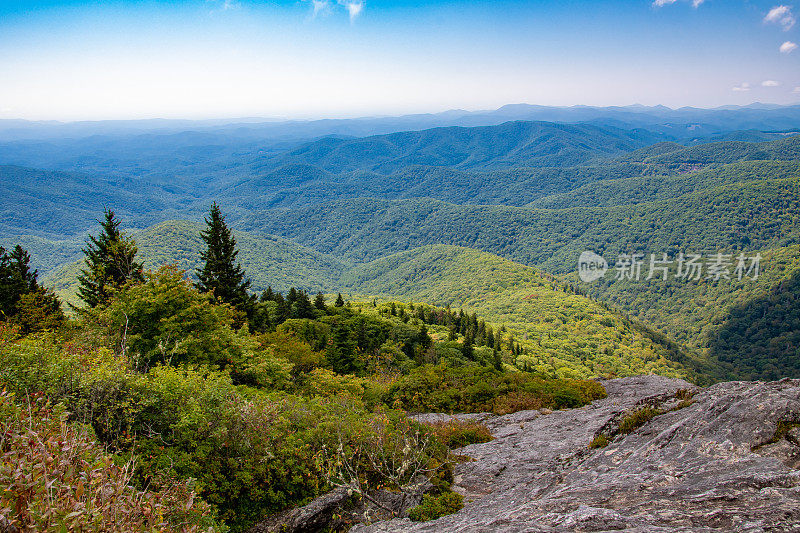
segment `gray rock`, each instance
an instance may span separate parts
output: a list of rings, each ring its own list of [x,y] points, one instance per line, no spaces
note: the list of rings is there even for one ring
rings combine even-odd
[[[314,500],[306,506],[288,510],[271,516],[251,528],[247,533],[276,533],[280,532],[313,533],[320,531],[326,528],[335,527],[340,525],[337,515],[346,507],[351,497],[351,492],[344,488],[339,488]]]
[[[800,531],[800,463],[799,430],[793,426],[778,442],[772,442],[779,421],[800,421],[800,380],[783,380],[771,383],[731,381],[700,390],[686,382],[649,375],[603,382],[610,396],[586,407],[543,414],[535,410],[483,418],[496,440],[468,446],[455,452],[475,459],[457,465],[455,489],[465,496],[465,508],[453,515],[422,524],[399,519],[353,528],[353,533],[392,532],[496,532],[627,531],[631,532]],[[589,450],[588,445],[600,432],[609,433],[625,415],[647,404],[667,411],[627,435],[615,435],[607,447]],[[697,391],[690,404],[677,409],[686,394],[675,395],[679,389]]]

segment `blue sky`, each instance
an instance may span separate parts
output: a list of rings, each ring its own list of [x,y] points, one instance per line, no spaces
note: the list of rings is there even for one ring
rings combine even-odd
[[[708,107],[755,102],[800,103],[800,16],[800,4],[752,0],[496,1],[322,0],[236,0],[130,1],[0,0],[0,118],[58,119],[270,117],[307,118],[431,112],[457,108],[488,109],[519,102],[548,105],[625,105],[634,103]]]

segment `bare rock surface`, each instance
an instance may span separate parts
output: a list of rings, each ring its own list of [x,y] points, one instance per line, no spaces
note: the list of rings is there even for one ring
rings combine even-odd
[[[800,531],[800,431],[794,423],[800,421],[800,379],[774,382],[726,382],[700,390],[686,382],[651,375],[604,381],[609,397],[582,408],[542,414],[538,411],[525,411],[503,416],[479,415],[495,436],[492,442],[467,446],[455,452],[474,459],[457,465],[454,489],[464,495],[465,507],[456,514],[423,524],[401,519],[353,527],[352,532],[494,532],[621,531],[649,532],[774,531]],[[614,435],[621,419],[646,405],[665,411],[629,434]],[[587,445],[600,433],[613,436],[606,447],[591,449]]]

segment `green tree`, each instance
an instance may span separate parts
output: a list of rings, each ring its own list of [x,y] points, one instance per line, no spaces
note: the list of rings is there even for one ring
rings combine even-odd
[[[30,269],[30,255],[18,243],[9,255],[10,265],[12,277],[14,277],[21,294],[35,291],[38,287],[37,279],[38,271]]]
[[[212,292],[217,299],[247,313],[251,306],[252,300],[248,293],[250,279],[246,280],[241,264],[236,263],[237,252],[235,239],[227,225],[219,208],[215,202],[211,208],[209,217],[205,219],[208,228],[201,232],[201,237],[207,246],[207,250],[201,253],[201,257],[204,262],[204,266],[196,272],[199,281],[196,285],[201,292]]]
[[[58,329],[65,319],[60,302],[53,292],[38,285],[37,278],[38,272],[30,269],[30,254],[17,244],[9,254],[0,246],[0,320],[9,319],[20,326],[21,331],[25,334],[46,329]]]
[[[118,352],[127,354],[140,370],[146,370],[156,364],[178,365],[182,363],[215,365],[223,367],[240,361],[250,346],[246,337],[233,329],[235,311],[229,305],[217,305],[209,293],[199,293],[184,276],[184,272],[173,266],[163,266],[156,273],[148,272],[144,283],[130,284],[120,290],[117,297],[107,306],[93,313],[97,323],[104,328]]]
[[[326,308],[325,304],[325,298],[322,292],[318,292],[318,293],[315,298],[314,305],[315,308],[324,312]]]
[[[98,237],[90,235],[86,247],[82,250],[85,256],[86,267],[78,277],[79,284],[78,295],[90,309],[108,301],[112,293],[130,281],[140,282],[144,280],[142,264],[135,261],[135,257],[138,250],[135,242],[124,235],[119,228],[120,222],[112,210],[105,210],[105,220],[101,223],[102,231]]]

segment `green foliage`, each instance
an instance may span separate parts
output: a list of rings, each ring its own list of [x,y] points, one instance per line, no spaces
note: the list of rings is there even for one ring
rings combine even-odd
[[[419,506],[412,508],[409,512],[409,518],[413,521],[421,522],[428,521],[452,514],[463,508],[463,496],[454,492],[444,492],[436,496],[428,494],[423,495],[423,501]]]
[[[710,340],[708,346],[709,354],[734,368],[737,375],[747,379],[775,380],[800,373],[800,268],[769,288],[768,292],[758,297],[731,307],[725,321]]]
[[[201,254],[201,258],[204,262],[203,267],[196,272],[198,279],[197,287],[202,292],[210,292],[221,302],[229,304],[242,311],[249,311],[252,305],[248,291],[250,280],[244,280],[244,272],[240,264],[235,264],[236,258],[239,252],[236,248],[236,241],[226,223],[217,204],[213,203],[211,207],[209,217],[205,219],[207,227],[200,235],[207,247]]]
[[[65,317],[59,300],[52,291],[40,286],[37,281],[37,271],[30,269],[30,255],[20,245],[16,245],[10,253],[0,246],[0,322],[8,320],[19,326],[23,333],[28,333],[50,329],[57,329],[63,325]]]
[[[583,378],[657,373],[675,377],[685,377],[693,372],[695,364],[674,344],[598,302],[576,293],[566,284],[535,269],[478,251],[448,246],[430,246],[395,255],[352,269],[343,281],[369,294],[391,294],[397,297],[462,308],[470,314],[477,312],[486,322],[482,336],[477,319],[474,335],[479,345],[488,342],[490,329],[497,348],[505,352],[506,361],[516,360],[516,366],[554,377]],[[420,303],[413,314],[418,318],[422,312],[427,322],[447,325],[447,310]],[[461,334],[461,322],[456,333]]]
[[[610,442],[608,438],[605,434],[601,433],[595,437],[589,445],[589,449],[594,449],[606,447]]]
[[[605,390],[595,382],[572,380],[548,380],[526,373],[506,373],[498,371],[491,367],[471,366],[452,368],[446,365],[425,365],[414,369],[391,385],[386,396],[386,402],[409,411],[420,412],[472,412],[491,411],[502,414],[524,409],[549,408],[553,409],[579,407],[597,399],[605,397]]]
[[[18,325],[23,333],[29,333],[46,330],[56,330],[63,326],[66,318],[62,309],[61,303],[57,296],[50,290],[43,287],[38,287],[33,291],[22,294],[16,304],[16,309],[10,321]]]
[[[124,532],[134,531],[183,532],[207,531],[215,527],[212,510],[204,501],[195,498],[194,482],[157,479],[158,490],[135,490],[129,484],[135,467],[132,461],[121,466],[96,442],[85,428],[68,422],[68,417],[62,406],[48,405],[42,397],[23,398],[24,406],[15,405],[12,394],[3,391],[0,395],[0,433],[4,436],[0,445],[0,513],[7,521],[3,526],[14,530]],[[216,527],[216,531],[226,531],[224,527]]]
[[[618,433],[623,434],[629,434],[644,425],[656,416],[663,414],[663,410],[648,406],[644,406],[626,415],[620,422],[618,426]]]
[[[90,235],[86,246],[83,250],[86,267],[77,278],[80,285],[77,294],[89,309],[107,302],[114,292],[130,281],[137,282],[143,280],[142,265],[134,260],[138,250],[134,241],[126,237],[119,228],[120,224],[113,211],[107,209],[104,211],[105,219],[101,223],[102,231],[98,237]]]
[[[127,354],[133,360],[136,367],[145,370],[158,364],[176,365],[184,363],[213,365],[224,367],[245,360],[249,348],[249,340],[232,329],[235,313],[231,308],[225,305],[217,305],[210,295],[198,292],[184,276],[183,272],[174,267],[166,266],[153,273],[148,271],[145,283],[131,283],[122,288],[106,307],[91,313],[92,320],[104,329],[116,350],[122,354]]]

